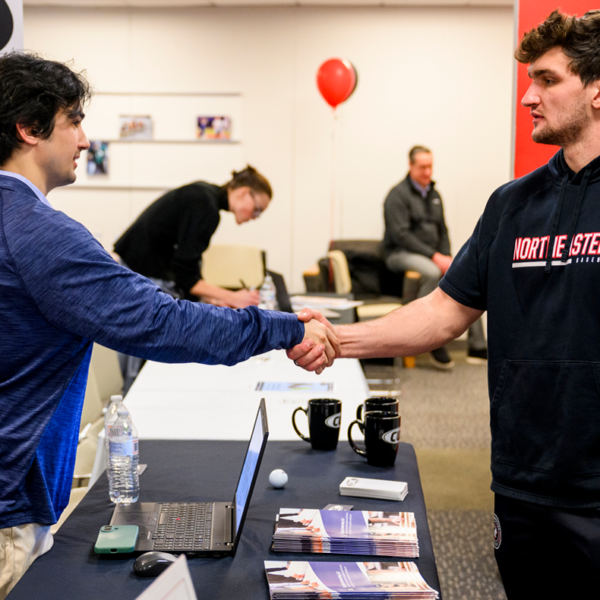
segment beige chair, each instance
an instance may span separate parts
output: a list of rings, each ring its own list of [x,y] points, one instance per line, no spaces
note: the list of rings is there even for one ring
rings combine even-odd
[[[96,456],[98,441],[98,437],[104,426],[104,418],[102,415],[83,432],[80,435],[80,440],[78,445],[72,487],[83,487],[88,485],[92,472]]]
[[[348,294],[352,292],[352,285],[350,273],[347,260],[345,254],[340,250],[331,250],[327,253],[333,271],[335,291],[339,294]],[[395,310],[403,306],[400,302],[373,302],[371,303],[366,303],[356,309],[358,320],[363,321],[371,320],[382,317]],[[406,368],[413,368],[415,365],[415,356],[403,357],[403,363]],[[418,273],[409,272],[405,276],[409,276],[410,278],[419,277]]]
[[[348,294],[352,292],[352,286],[350,273],[347,260],[345,254],[339,250],[333,250],[328,252],[328,256],[333,269],[335,290],[337,294]],[[400,303],[393,303],[386,302],[382,303],[369,303],[357,308],[357,314],[359,321],[369,320],[381,317],[402,306]]]
[[[96,377],[94,372],[91,368],[88,375],[88,378],[80,424],[80,438],[81,438],[85,429],[90,427],[92,423],[96,422],[98,418],[102,416],[103,410],[105,405],[99,391]]]
[[[80,433],[73,478],[72,488],[69,503],[60,518],[58,522],[51,527],[51,532],[55,534],[89,490],[88,486],[95,460],[99,434],[104,429],[104,416],[100,415],[93,423],[87,423]],[[95,379],[91,371],[88,380],[88,391],[90,388],[90,381],[93,383]],[[88,402],[88,395],[86,390],[86,402]],[[92,390],[90,397],[94,394]],[[95,401],[98,396],[96,391],[96,396]]]
[[[89,489],[88,487],[81,487],[79,488],[73,488],[71,491],[70,500],[67,506],[63,512],[58,522],[51,526],[51,532],[54,536],[57,532],[76,507],[81,501],[87,493]]]
[[[117,352],[95,343],[90,364],[90,374],[94,374],[95,379],[99,395],[105,406],[108,403],[112,395],[122,394],[123,386],[123,379],[117,356]]]
[[[239,289],[246,286],[257,288],[262,284],[265,276],[263,254],[262,250],[256,247],[241,245],[212,245],[203,253],[201,264],[203,280],[210,284],[229,289]]]
[[[328,252],[328,258],[333,269],[335,292],[338,294],[350,294],[352,291],[352,283],[347,260],[345,254],[339,250],[333,250]]]

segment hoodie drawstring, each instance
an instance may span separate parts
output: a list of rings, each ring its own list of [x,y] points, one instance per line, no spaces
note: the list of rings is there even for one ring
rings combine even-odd
[[[565,174],[562,180],[560,190],[557,208],[554,215],[551,231],[549,243],[547,251],[547,258],[544,270],[545,273],[550,273],[552,264],[552,258],[554,242],[559,221],[562,206],[568,182],[568,174]]]
[[[584,173],[582,182],[578,192],[576,202],[573,211],[571,221],[568,232],[566,244],[561,255],[561,262],[566,263],[570,249],[579,214],[583,200],[591,174],[591,170],[589,167]]]

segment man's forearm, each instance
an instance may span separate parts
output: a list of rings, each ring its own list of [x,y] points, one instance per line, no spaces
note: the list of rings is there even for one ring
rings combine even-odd
[[[335,331],[341,344],[341,357],[346,358],[387,357],[415,355],[438,348],[460,335],[481,316],[482,312],[467,307],[456,302],[438,287],[434,292],[395,311],[380,319],[362,323],[336,327]]]

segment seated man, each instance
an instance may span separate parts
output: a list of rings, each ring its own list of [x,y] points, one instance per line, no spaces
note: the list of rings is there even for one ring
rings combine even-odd
[[[84,227],[50,206],[46,196],[54,188],[75,182],[76,159],[90,146],[82,128],[83,106],[91,94],[86,80],[65,65],[23,53],[0,56],[0,578],[0,600],[4,598],[33,561],[51,548],[53,541],[49,526],[57,521],[69,501],[89,364],[94,341],[125,353],[159,361],[231,365],[270,350],[299,346],[309,354],[304,365],[318,372],[331,363],[339,346],[331,329],[315,320],[303,324],[294,315],[251,308],[236,310],[174,299],[147,279],[116,263]]]
[[[405,179],[390,191],[384,203],[385,232],[384,237],[384,249],[387,267],[392,271],[400,273],[410,270],[420,272],[418,299],[426,296],[436,288],[440,279],[446,272],[452,261],[450,253],[450,244],[440,195],[434,188],[432,173],[433,158],[430,150],[423,146],[414,146],[409,153],[409,171]],[[487,349],[481,321],[477,321],[469,330],[467,362],[475,365],[487,362]],[[454,365],[445,348],[445,346],[431,351],[430,360],[437,369],[451,369]]]

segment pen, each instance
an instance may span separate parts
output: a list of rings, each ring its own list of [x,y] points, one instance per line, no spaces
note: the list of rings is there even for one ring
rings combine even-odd
[[[240,278],[240,280],[239,280],[241,284],[243,289],[251,291],[255,291],[257,289],[253,286],[249,286],[251,287],[246,286],[245,282]]]

